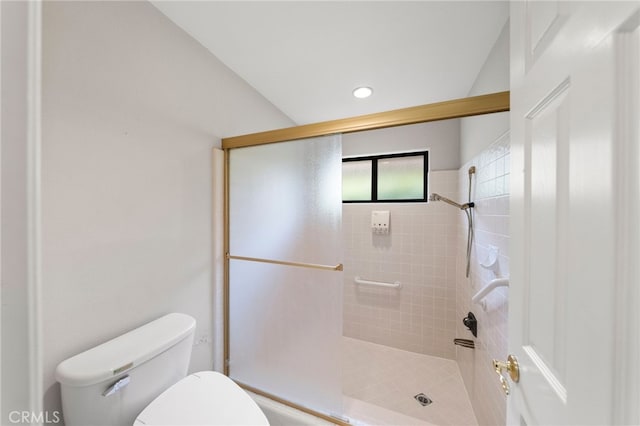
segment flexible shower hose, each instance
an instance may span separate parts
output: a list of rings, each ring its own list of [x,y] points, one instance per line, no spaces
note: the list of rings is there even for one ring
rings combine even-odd
[[[473,243],[474,236],[473,223],[473,208],[469,208],[464,210],[466,214],[468,222],[468,232],[467,245],[466,258],[467,262],[466,267],[466,276],[468,279],[470,272],[470,266],[471,254]],[[472,174],[473,173],[469,172],[468,199],[468,203],[471,203],[471,194]]]

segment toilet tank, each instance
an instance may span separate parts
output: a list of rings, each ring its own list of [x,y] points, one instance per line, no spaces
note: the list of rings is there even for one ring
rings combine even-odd
[[[185,314],[171,313],[93,348],[67,359],[58,365],[55,374],[61,388],[63,415],[66,425],[124,425],[131,426],[140,412],[154,399],[166,389],[186,376],[190,359],[195,328],[195,319]]]

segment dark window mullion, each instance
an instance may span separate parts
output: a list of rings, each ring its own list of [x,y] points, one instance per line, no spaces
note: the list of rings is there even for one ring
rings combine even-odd
[[[372,202],[377,202],[377,198],[378,178],[378,159],[372,159],[372,182],[371,186],[372,190],[371,199]]]
[[[427,191],[428,185],[428,151],[423,152],[423,199],[426,201],[428,197]]]

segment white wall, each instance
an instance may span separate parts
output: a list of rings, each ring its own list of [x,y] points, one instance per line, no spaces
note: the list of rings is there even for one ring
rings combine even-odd
[[[465,164],[489,146],[509,128],[509,112],[462,118],[460,122],[460,164]],[[470,91],[467,96],[475,96],[509,90],[509,22],[507,22],[489,54]]]
[[[28,2],[0,2],[1,19],[2,86],[1,115],[1,193],[2,197],[1,212],[1,262],[0,266],[1,288],[1,350],[2,370],[0,394],[1,398],[0,424],[9,424],[9,412],[29,409],[29,381],[30,367],[29,363],[28,290],[27,277],[29,268],[28,247],[28,199],[27,195],[28,177],[28,156],[27,152],[28,124],[27,120],[28,110],[27,98],[28,84],[27,38]]]
[[[343,135],[343,156],[375,155],[396,152],[423,150],[429,150],[430,170],[448,170],[460,168],[460,130],[459,119],[440,121],[351,133]]]
[[[195,316],[198,326],[190,370],[211,369],[213,362],[213,277],[220,275],[212,267],[212,249],[222,235],[212,235],[212,192],[212,148],[218,146],[220,137],[291,126],[292,122],[149,3],[137,2],[44,2],[43,26],[43,142],[42,163],[44,382],[46,409],[59,408],[59,388],[53,376],[56,365],[66,358],[167,313],[177,311]]]

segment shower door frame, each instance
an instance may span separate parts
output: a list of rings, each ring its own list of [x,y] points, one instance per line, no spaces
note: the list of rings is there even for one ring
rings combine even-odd
[[[233,257],[229,251],[230,243],[230,233],[229,229],[230,217],[229,211],[230,183],[230,150],[238,148],[274,143],[291,141],[340,133],[348,133],[458,118],[510,111],[510,91],[506,91],[470,97],[377,113],[280,129],[225,138],[221,139],[224,152],[224,207],[223,220],[224,224],[223,243],[224,260],[223,277],[223,373],[229,377],[230,339],[229,323],[230,309],[230,286],[229,263]],[[349,423],[291,402],[272,394],[242,383],[238,383],[242,388],[336,424],[349,426]],[[305,267],[316,267],[319,265],[294,265]]]

